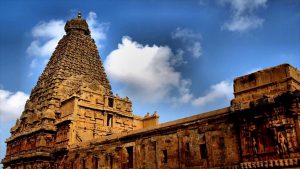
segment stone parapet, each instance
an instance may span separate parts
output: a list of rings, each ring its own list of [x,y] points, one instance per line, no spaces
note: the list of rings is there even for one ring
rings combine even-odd
[[[56,127],[54,126],[40,126],[35,128],[34,128],[28,131],[26,131],[19,133],[14,136],[10,137],[11,138],[6,139],[6,143],[8,143],[20,137],[23,137],[37,132],[42,130],[55,132],[56,131]]]
[[[242,104],[262,98],[264,96],[275,96],[289,91],[300,90],[300,75],[299,71],[295,68],[288,64],[284,64],[269,68],[236,78],[235,77],[234,84],[234,95],[235,97],[232,102],[234,104],[238,103]]]
[[[240,166],[241,169],[246,169],[263,168],[276,168],[295,167],[299,167],[300,163],[300,158],[289,158],[287,159],[281,159],[271,160],[263,161],[247,162],[241,163]]]

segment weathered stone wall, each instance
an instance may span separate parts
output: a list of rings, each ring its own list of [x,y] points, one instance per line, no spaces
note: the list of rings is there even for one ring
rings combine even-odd
[[[239,77],[234,80],[234,93],[235,97],[234,102],[242,103],[256,100],[266,95],[279,95],[288,91],[292,91],[300,88],[299,82],[300,80],[300,75],[298,70],[294,68],[287,64],[283,64],[278,66],[266,69],[245,76]]]
[[[178,168],[184,169],[185,168],[197,169],[204,168],[280,168],[299,167],[300,163],[299,140],[300,136],[299,129],[299,120],[300,92],[297,90],[284,93],[275,97],[264,97],[255,101],[251,101],[250,108],[241,109],[235,109],[235,107],[230,107],[158,125],[146,128],[117,133],[85,141],[74,142],[63,149],[59,149],[60,142],[71,137],[65,137],[69,132],[72,127],[77,131],[80,130],[76,127],[81,121],[74,120],[71,124],[66,121],[57,124],[56,143],[55,149],[47,148],[52,151],[47,154],[41,149],[29,149],[37,152],[42,165],[48,164],[54,168],[121,169],[134,168],[138,169],[167,168],[173,169]],[[34,142],[27,143],[28,146],[34,143],[40,147],[49,145],[43,134],[35,138],[27,137]],[[19,145],[22,141],[14,140],[17,146],[13,147],[9,146],[7,156],[12,156],[11,152],[19,155],[24,147]],[[22,168],[22,166],[27,166],[27,168],[34,168],[36,164],[27,160],[27,162],[18,161],[9,167],[14,168]],[[31,158],[29,152],[24,151],[27,159],[35,160],[37,154],[32,154],[35,158]]]
[[[252,107],[245,109],[235,110],[231,107],[170,122],[146,129],[134,130],[128,133],[115,134],[104,138],[78,144],[79,147],[71,146],[65,157],[64,162],[69,163],[76,160],[73,167],[77,167],[96,168],[101,169],[134,168],[138,169],[167,168],[175,169],[176,168],[190,168],[194,169],[207,168],[291,168],[300,166],[299,137],[299,105],[300,91],[286,92],[276,97],[252,102]],[[270,103],[266,100],[274,100]]]
[[[237,132],[233,121],[230,114],[230,110],[228,108],[209,113],[210,114],[216,114],[217,116],[206,117],[206,114],[192,117],[185,119],[163,124],[155,128],[144,129],[130,132],[126,134],[116,134],[104,139],[97,139],[87,143],[79,144],[81,148],[71,147],[70,152],[67,154],[68,158],[64,159],[66,164],[72,161],[76,161],[76,166],[80,168],[84,166],[88,168],[135,168],[139,169],[148,168],[201,168],[229,166],[236,167],[240,163]]]

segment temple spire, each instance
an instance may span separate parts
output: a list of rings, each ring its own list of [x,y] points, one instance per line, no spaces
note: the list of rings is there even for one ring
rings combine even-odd
[[[90,31],[87,23],[85,19],[82,18],[82,15],[80,11],[78,11],[77,17],[74,18],[68,21],[67,22],[65,26],[65,30],[67,34],[68,33],[74,30],[77,31],[83,32],[84,34],[89,35],[90,35]]]
[[[78,10],[77,17],[77,18],[81,18],[82,16],[81,12],[79,11]]]

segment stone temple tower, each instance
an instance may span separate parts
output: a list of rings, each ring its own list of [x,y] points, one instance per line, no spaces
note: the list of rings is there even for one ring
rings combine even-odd
[[[6,156],[1,162],[5,169],[193,169],[246,169],[259,168],[263,169],[294,168],[300,168],[300,71],[288,64],[284,64],[269,68],[236,78],[234,82],[234,97],[228,107],[160,124],[156,113],[140,117],[133,114],[131,101],[127,97],[123,98],[113,94],[94,41],[91,37],[87,22],[79,15],[65,24],[66,34],[59,42],[45,69],[31,93],[20,118],[11,129],[11,137],[6,140],[7,145]]]
[[[132,110],[132,102],[127,98],[122,98],[113,95],[110,84],[105,73],[95,42],[92,38],[90,32],[87,22],[82,18],[79,12],[77,17],[67,22],[65,26],[66,35],[60,40],[47,65],[31,93],[30,97],[20,118],[11,129],[11,137],[6,140],[7,146],[6,156],[2,163],[6,166],[12,167],[19,166],[26,168],[41,167],[47,168],[53,165],[53,157],[65,153],[70,145],[76,144],[85,141],[99,138],[116,133],[128,131],[158,124],[158,115],[143,118],[133,115]]]

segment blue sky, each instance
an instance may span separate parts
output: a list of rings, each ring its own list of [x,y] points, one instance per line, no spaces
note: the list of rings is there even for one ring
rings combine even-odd
[[[57,42],[64,34],[63,28],[65,21],[76,16],[77,11],[81,11],[84,18],[88,20],[109,78],[114,92],[122,96],[127,96],[132,100],[135,114],[143,116],[148,112],[158,111],[161,123],[228,106],[232,97],[232,82],[234,78],[260,69],[284,63],[289,63],[298,68],[300,67],[300,0],[192,0],[188,1],[160,0],[141,1],[137,0],[121,1],[42,1],[27,1],[1,0],[0,5],[1,14],[0,19],[0,120],[0,158],[4,157],[5,149],[4,139],[9,137],[9,130],[22,111],[25,101],[30,93],[49,58]]]

